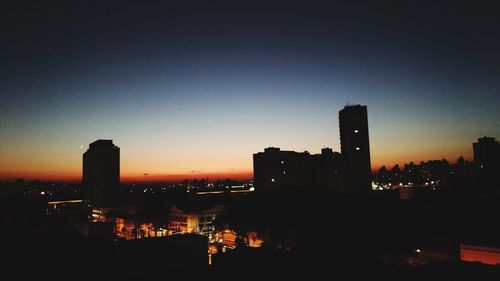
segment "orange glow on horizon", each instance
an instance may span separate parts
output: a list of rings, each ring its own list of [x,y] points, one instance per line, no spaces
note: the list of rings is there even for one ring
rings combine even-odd
[[[0,180],[7,181],[14,181],[18,179],[22,179],[26,181],[37,180],[44,181],[65,182],[72,183],[77,182],[81,182],[81,177],[82,179],[81,173],[68,173],[42,172],[22,171],[24,172],[9,171],[0,173]]]
[[[230,179],[235,180],[248,180],[253,179],[253,174],[252,170],[247,172],[238,172],[226,173],[222,172],[208,173],[190,173],[171,175],[157,175],[153,174],[145,175],[130,174],[126,175],[121,175],[120,179],[122,183],[147,182],[180,182],[189,179],[197,179],[199,180],[208,178],[211,181]],[[21,178],[26,181],[36,180],[61,182],[78,183],[82,180],[81,174],[73,173],[75,174],[62,174],[58,175],[54,173],[49,173],[45,174],[41,173],[19,172],[20,173],[12,172],[8,173],[0,173],[0,180],[9,181],[14,181]]]
[[[121,182],[129,183],[134,182],[179,182],[188,179],[204,179],[208,178],[210,182],[211,181],[228,179],[237,180],[244,180],[253,179],[253,174],[252,170],[247,172],[240,172],[226,173],[222,172],[208,173],[191,173],[171,175],[156,175],[152,174],[146,175],[129,175],[121,177]]]
[[[210,181],[229,179],[238,180],[246,180],[253,179],[253,170],[239,170],[241,171],[221,172],[193,172],[189,173],[165,174],[147,173],[147,175],[133,171],[122,172],[121,177],[121,182],[125,183],[142,182],[180,182],[187,179],[205,179],[208,177]],[[18,170],[0,171],[0,180],[11,181],[21,178],[27,181],[34,180],[62,182],[75,183],[81,182],[82,178],[81,169],[74,171],[67,170],[62,172],[26,170],[16,169]],[[372,160],[372,172],[376,173],[384,164],[387,169],[391,169],[394,165],[399,164],[401,168],[406,163],[413,162],[418,165],[422,161],[435,160],[439,160],[443,158],[447,159],[451,164],[455,163],[460,155],[464,156],[465,160],[472,161],[472,155],[466,154],[457,154],[443,155],[437,158],[435,153],[424,157],[405,157],[399,156],[389,157],[385,155],[376,158],[376,160]]]
[[[248,180],[253,178],[252,161],[251,155],[264,149],[250,148],[245,151],[230,152],[226,151],[224,155],[218,153],[216,157],[206,151],[184,155],[177,151],[172,152],[166,160],[158,155],[150,154],[142,154],[133,148],[129,148],[121,154],[121,181],[125,183],[140,182],[178,182],[188,179],[204,179],[208,177],[211,182],[220,179]],[[39,156],[34,150],[31,154],[10,154],[6,153],[0,161],[0,180],[11,181],[21,178],[27,181],[34,180],[79,183],[82,178],[82,150],[75,151],[70,154],[57,154],[55,147],[52,154],[43,151]],[[389,142],[376,138],[371,145],[372,172],[377,172],[384,164],[389,170],[396,164],[402,165],[413,161],[416,165],[423,161],[441,159],[445,158],[452,164],[463,154],[465,160],[472,161],[472,147],[468,142],[451,146],[444,144],[437,143],[433,146],[420,144],[420,145],[395,146]],[[293,148],[282,146],[282,150],[298,150]]]

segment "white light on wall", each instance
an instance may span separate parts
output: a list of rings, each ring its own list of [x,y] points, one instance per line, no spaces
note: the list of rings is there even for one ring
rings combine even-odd
[[[359,131],[358,130],[354,130],[354,133],[358,133]]]
[[[272,177],[271,182],[273,182],[274,184],[275,180],[274,177],[273,179]]]
[[[356,150],[359,151],[360,149],[360,147],[356,147]]]

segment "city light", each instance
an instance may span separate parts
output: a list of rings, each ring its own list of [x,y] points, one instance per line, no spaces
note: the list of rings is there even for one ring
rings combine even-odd
[[[202,192],[196,192],[196,194],[200,195],[215,194],[222,194],[225,192],[223,191],[206,191]],[[232,190],[231,192],[233,192]]]
[[[75,199],[77,200],[72,200],[56,201],[50,201],[46,203],[53,205],[51,204],[56,204],[73,203],[79,203],[84,201],[80,199]]]
[[[247,190],[232,190],[231,193],[243,193],[255,191],[251,189],[254,187],[251,188]]]

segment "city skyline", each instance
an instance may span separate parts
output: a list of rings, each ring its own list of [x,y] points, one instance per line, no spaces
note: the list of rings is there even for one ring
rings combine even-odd
[[[500,1],[412,0],[384,1],[362,0],[173,0],[151,1],[123,0],[45,1],[25,0],[0,3],[0,194],[1,248],[5,256],[3,275],[17,279],[130,280],[198,279],[203,280],[292,280],[304,275],[312,279],[376,276],[401,280],[446,277],[451,280],[471,276],[500,276],[500,230],[496,222],[500,213]]]
[[[201,179],[210,178],[214,180],[219,180],[229,178],[241,180],[249,180],[254,178],[254,171],[240,173],[236,172],[228,173],[212,173],[192,170],[191,173],[181,174],[162,174],[158,175],[154,174],[152,176],[148,173],[136,176],[120,176],[120,181],[127,183],[140,182],[178,182],[190,179]],[[83,173],[79,174],[81,175],[74,178],[65,178],[61,177],[57,178],[23,177],[16,177],[1,179],[0,180],[15,180],[21,178],[25,180],[44,180],[64,182],[79,182],[83,180]],[[423,159],[416,161],[410,161],[394,163],[394,166],[404,164],[425,162],[431,160],[451,160],[450,163],[455,163],[456,161],[452,159],[448,159],[443,156],[442,158],[428,159]],[[102,142],[112,142],[112,140],[108,140],[98,139],[86,146],[82,146],[81,148],[90,149],[93,143]],[[382,164],[382,165],[371,168],[371,172],[375,173],[382,167],[391,168],[393,165]],[[320,155],[307,149],[296,153],[304,152],[308,154],[311,153],[318,155]],[[474,162],[472,155],[469,159],[464,157],[463,159],[470,162]],[[323,153],[324,149],[331,150],[329,147],[322,147],[320,152]],[[85,170],[84,165],[80,167],[80,172],[82,168]],[[459,157],[463,157],[465,155],[461,153]],[[493,139],[489,137],[482,137],[484,138]],[[273,146],[269,146],[268,148],[274,148]],[[279,150],[281,148],[275,147]],[[119,161],[118,165],[121,165]]]
[[[268,147],[279,147],[285,150],[319,153],[324,146],[340,152],[338,112],[347,102],[363,104],[369,107],[369,128],[372,171],[398,164],[445,158],[454,163],[460,155],[472,162],[472,142],[481,136],[500,137],[499,61],[500,40],[496,34],[499,19],[487,4],[475,6],[444,1],[429,6],[424,4],[367,4],[370,9],[348,3],[310,5],[294,0],[287,5],[275,2],[264,5],[217,3],[198,6],[173,2],[139,7],[124,0],[118,8],[111,3],[72,4],[60,9],[39,4],[21,5],[10,4],[0,12],[5,24],[0,86],[0,180],[13,180],[17,178],[64,181],[81,181],[81,157],[90,143],[98,139],[112,139],[121,149],[121,180],[125,182],[138,181],[176,181],[188,178],[252,178],[252,154]]]

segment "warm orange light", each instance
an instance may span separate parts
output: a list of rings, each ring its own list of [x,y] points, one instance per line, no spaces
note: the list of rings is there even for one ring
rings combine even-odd
[[[500,248],[490,247],[475,246],[471,245],[466,245],[462,244],[460,247],[460,260],[468,262],[478,262],[486,264],[495,265],[500,265]]]
[[[171,175],[156,175],[153,173],[149,173],[145,177],[143,173],[139,174],[130,174],[124,173],[121,177],[121,181],[125,183],[138,182],[180,182],[187,179],[203,179],[208,178],[211,180],[228,179],[228,178],[236,180],[245,180],[253,178],[253,171],[244,171],[246,172],[226,173],[222,172],[204,173],[187,173]]]
[[[213,194],[221,194],[225,192],[223,191],[210,191],[206,192],[197,192],[196,194],[200,195]]]
[[[79,203],[84,201],[80,199],[76,200],[72,200],[58,201],[52,201],[46,202],[49,204],[57,204],[72,203]]]
[[[247,190],[232,190],[231,193],[241,193],[252,192],[255,190],[249,189]]]

